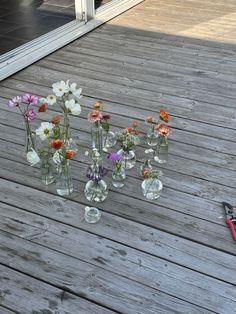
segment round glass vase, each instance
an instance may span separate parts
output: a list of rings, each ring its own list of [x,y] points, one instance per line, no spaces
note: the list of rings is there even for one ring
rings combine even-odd
[[[143,194],[146,198],[152,200],[156,199],[160,197],[161,191],[163,187],[163,185],[161,181],[157,178],[148,178],[143,181],[141,187],[142,185]]]
[[[86,206],[85,209],[84,217],[86,222],[89,223],[96,223],[100,220],[101,216],[101,214],[100,210],[94,207],[92,207]]]
[[[122,157],[122,166],[125,170],[129,170],[129,169],[133,168],[136,162],[136,156],[134,151],[132,150],[126,150],[122,149],[118,151],[118,155],[119,153]]]
[[[89,180],[86,184],[85,186],[84,193],[87,200],[91,202],[102,202],[107,198],[108,194],[108,188],[106,182],[103,180],[96,181],[94,180]]]
[[[57,194],[61,195],[62,196],[70,195],[73,191],[73,184],[70,172],[69,161],[67,160],[65,161],[64,161],[59,165],[58,166],[58,173],[56,183],[56,188]]]
[[[154,160],[159,163],[166,163],[168,159],[168,141],[166,137],[159,135],[158,140],[158,145],[157,143],[156,149],[154,153]]]
[[[114,132],[110,131],[106,132],[107,131],[103,130],[103,136],[102,134],[103,142],[103,151],[107,152],[108,150],[114,146],[115,146],[116,142],[116,137]]]
[[[92,149],[97,149],[97,150],[101,155],[103,148],[103,130],[101,126],[95,122],[94,124],[93,122],[91,129],[91,133]]]
[[[115,169],[115,170],[112,174],[112,185],[116,188],[122,188],[125,184],[125,179],[126,177],[125,170],[122,166],[119,170]]]
[[[149,129],[147,133],[147,144],[152,147],[156,146],[158,143],[158,135],[159,135],[157,131],[155,131],[154,126],[153,124]]]
[[[52,184],[55,180],[55,167],[52,158],[49,154],[43,154],[45,155],[41,156],[41,162],[40,167],[41,175],[41,179],[43,183],[43,184],[47,185]]]

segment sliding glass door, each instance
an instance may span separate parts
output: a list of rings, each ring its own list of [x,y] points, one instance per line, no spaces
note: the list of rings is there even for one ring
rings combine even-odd
[[[0,0],[0,81],[47,55],[71,42],[135,5],[144,0]]]

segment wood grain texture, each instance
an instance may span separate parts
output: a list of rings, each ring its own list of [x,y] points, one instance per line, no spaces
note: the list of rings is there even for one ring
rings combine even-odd
[[[235,49],[236,5],[233,0],[147,0],[92,32],[0,83],[0,305],[0,313],[41,314],[104,314],[211,313],[236,314],[236,262],[236,247],[226,223],[221,202],[227,201],[235,205],[236,135],[235,91],[236,57]],[[70,197],[64,198],[57,196],[53,185],[46,187],[41,183],[39,167],[29,167],[24,155],[24,129],[19,111],[6,107],[7,100],[13,96],[30,92],[41,97],[49,95],[52,82],[68,79],[76,82],[83,88],[82,115],[71,118],[72,133],[79,136],[79,154],[70,162],[75,190]],[[102,212],[101,223],[94,225],[85,224],[83,216],[85,205],[89,204],[83,194],[86,168],[89,162],[83,153],[90,147],[90,132],[86,116],[95,100],[103,100],[105,113],[112,115],[111,126],[114,131],[127,126],[135,119],[141,123],[142,143],[137,149],[137,167],[128,172],[125,189],[117,190],[111,186],[107,200],[98,206]],[[149,114],[157,116],[161,107],[168,112],[173,131],[170,137],[169,163],[160,166],[164,173],[163,181],[164,187],[161,198],[156,201],[146,200],[142,195],[139,168],[144,157],[146,126],[143,119]],[[59,112],[57,106],[52,106],[32,123],[33,129]],[[106,178],[110,187],[111,171]]]

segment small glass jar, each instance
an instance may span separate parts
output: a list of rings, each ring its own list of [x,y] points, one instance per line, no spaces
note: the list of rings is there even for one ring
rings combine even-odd
[[[58,168],[58,174],[56,182],[56,188],[57,194],[62,195],[60,196],[70,195],[73,191],[73,184],[70,171],[69,165],[69,161],[67,160],[61,163]]]
[[[84,217],[86,222],[89,223],[96,223],[100,220],[101,216],[101,214],[100,210],[94,207],[92,207],[86,206],[85,208],[85,212]]]
[[[168,141],[166,137],[159,135],[158,140],[158,145],[157,143],[156,149],[154,153],[154,160],[159,163],[166,163],[168,159]]]
[[[125,179],[126,177],[125,170],[122,166],[119,170],[115,169],[115,170],[112,174],[112,185],[116,188],[122,188],[125,184]]]
[[[147,134],[147,144],[152,147],[156,146],[158,143],[158,133],[159,132],[155,131],[154,125],[151,125],[151,126],[148,131]]]
[[[103,130],[103,137],[102,135],[103,141],[103,151],[107,152],[109,148],[113,148],[111,147],[115,146],[116,142],[116,138],[115,133],[114,133],[111,131],[105,132],[107,131]]]
[[[160,197],[161,191],[163,189],[163,185],[161,181],[157,178],[147,178],[142,182],[142,186],[143,194],[146,198],[152,200],[156,199]]]
[[[122,157],[122,164],[123,168],[127,170],[133,168],[136,162],[136,156],[134,151],[132,150],[126,150],[122,149],[118,151],[118,155],[119,153]]]
[[[98,181],[94,180],[89,180],[86,184],[84,191],[86,199],[91,202],[102,202],[107,198],[108,194],[108,189],[107,185],[105,181],[101,179],[101,180]]]

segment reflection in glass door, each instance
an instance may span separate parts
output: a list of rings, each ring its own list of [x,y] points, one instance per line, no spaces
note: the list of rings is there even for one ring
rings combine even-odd
[[[75,19],[75,0],[59,0],[61,1],[53,0],[8,0],[6,1],[1,1],[0,6],[0,55],[1,55],[32,40],[72,21]]]

